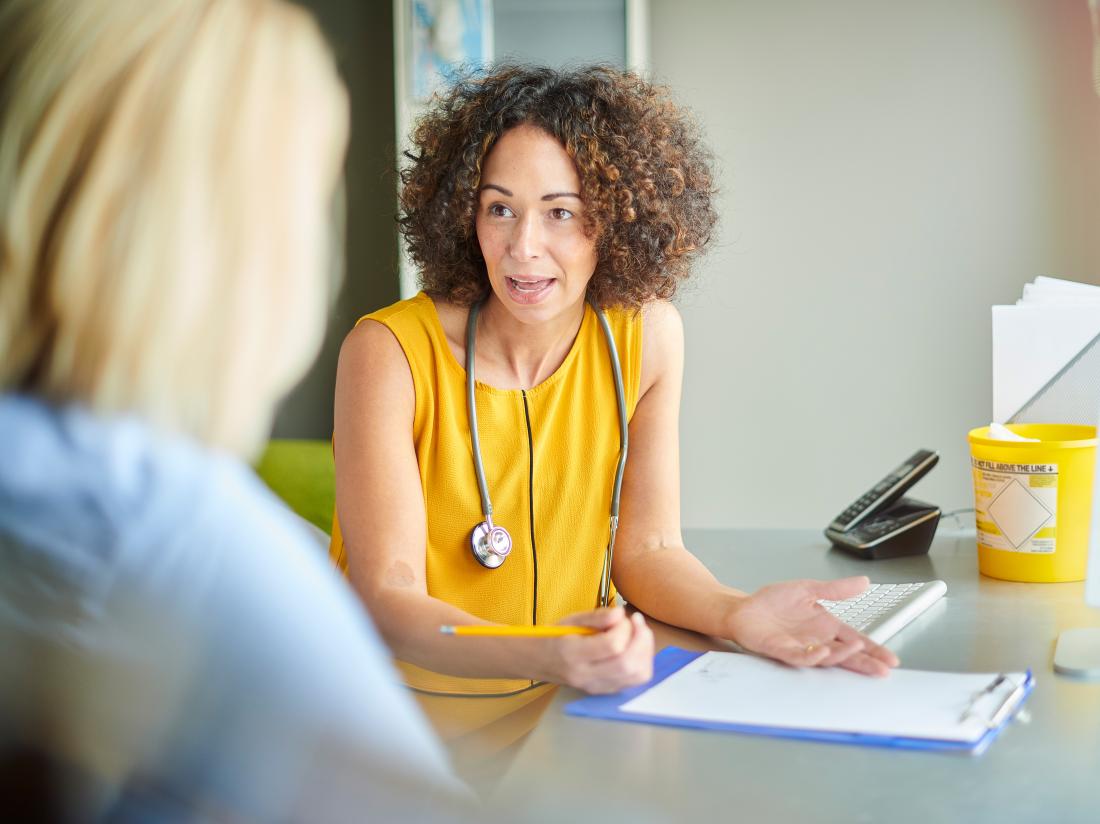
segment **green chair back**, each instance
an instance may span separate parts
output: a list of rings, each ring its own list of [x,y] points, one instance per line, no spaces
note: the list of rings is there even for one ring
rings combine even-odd
[[[304,440],[272,439],[256,465],[256,471],[262,480],[299,515],[327,533],[331,533],[335,497],[334,486],[334,463],[331,443],[326,440]]]

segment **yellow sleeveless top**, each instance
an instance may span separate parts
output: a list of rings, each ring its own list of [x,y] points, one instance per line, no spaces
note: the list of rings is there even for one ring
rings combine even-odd
[[[607,344],[595,313],[587,304],[579,333],[561,366],[544,382],[529,390],[503,390],[477,382],[476,399],[481,449],[495,523],[509,529],[514,546],[502,566],[491,570],[480,565],[471,552],[470,532],[483,518],[472,455],[466,400],[466,371],[453,356],[431,299],[422,293],[364,317],[383,324],[395,335],[409,363],[416,395],[412,434],[426,507],[426,581],[428,594],[491,622],[516,625],[547,624],[596,606],[601,570],[608,539],[610,502],[619,446],[617,403]],[[640,384],[642,313],[612,308],[606,312],[621,360],[628,416],[633,416]],[[439,674],[398,661],[409,686],[425,691],[467,695],[504,694],[529,688],[533,681],[506,679],[472,679]],[[335,517],[329,555],[346,573],[347,559],[338,521]]]

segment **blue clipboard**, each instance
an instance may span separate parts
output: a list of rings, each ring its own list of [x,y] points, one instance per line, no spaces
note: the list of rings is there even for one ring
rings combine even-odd
[[[1013,709],[999,725],[988,730],[976,740],[968,741],[899,737],[868,734],[751,725],[657,716],[623,711],[621,706],[658,684],[705,653],[667,646],[654,659],[654,676],[648,683],[610,695],[593,695],[568,703],[565,708],[566,715],[695,729],[712,730],[785,738],[912,750],[961,752],[976,755],[982,754],[1016,714],[1034,688],[1034,679],[1031,669],[1027,670],[1021,694]]]

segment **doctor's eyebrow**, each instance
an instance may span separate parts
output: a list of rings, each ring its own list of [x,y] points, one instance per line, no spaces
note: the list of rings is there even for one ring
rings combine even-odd
[[[581,198],[580,194],[573,192],[566,192],[554,192],[543,195],[540,199],[543,201],[549,201],[561,198],[574,198],[580,200]],[[491,183],[481,185],[479,193],[490,189],[498,191],[508,197],[514,197],[513,192],[501,186]]]

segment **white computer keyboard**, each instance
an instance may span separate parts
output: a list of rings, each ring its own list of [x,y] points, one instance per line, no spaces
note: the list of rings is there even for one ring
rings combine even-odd
[[[819,601],[829,612],[878,643],[883,643],[903,628],[942,597],[946,591],[946,583],[940,579],[928,582],[885,584],[872,584],[857,597],[841,601]]]

